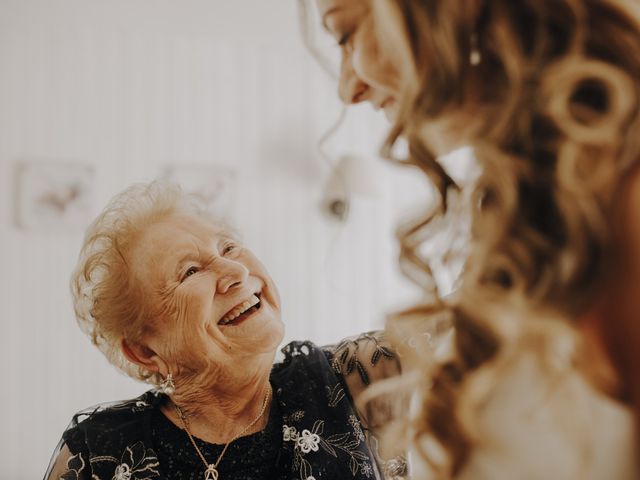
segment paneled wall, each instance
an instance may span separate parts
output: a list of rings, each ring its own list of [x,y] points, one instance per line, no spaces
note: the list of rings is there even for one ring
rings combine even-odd
[[[16,480],[40,478],[59,436],[74,411],[99,402],[135,396],[146,388],[114,371],[78,330],[72,315],[68,283],[82,237],[82,231],[36,232],[19,229],[14,223],[15,163],[26,158],[48,162],[66,160],[95,165],[97,176],[94,193],[96,212],[111,196],[133,182],[155,178],[168,164],[217,164],[235,167],[239,176],[231,214],[246,241],[268,267],[280,288],[288,339],[309,338],[321,344],[382,325],[384,311],[410,297],[412,290],[395,271],[394,218],[418,199],[424,184],[374,158],[386,124],[367,106],[354,108],[326,149],[335,158],[341,153],[358,153],[371,158],[370,172],[379,185],[371,198],[355,198],[347,223],[341,224],[324,216],[319,207],[330,164],[318,154],[317,141],[341,113],[333,81],[324,75],[301,45],[296,7],[294,0],[14,0],[0,0],[0,301],[2,320],[0,336],[1,395],[0,478]]]

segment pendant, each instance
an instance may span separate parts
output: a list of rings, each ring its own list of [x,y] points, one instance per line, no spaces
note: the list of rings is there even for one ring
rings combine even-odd
[[[218,480],[219,474],[217,470],[215,465],[211,464],[209,464],[205,472],[204,473],[204,480]]]

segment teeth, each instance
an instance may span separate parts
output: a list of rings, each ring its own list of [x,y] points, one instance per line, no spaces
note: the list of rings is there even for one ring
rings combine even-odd
[[[259,303],[260,299],[254,294],[247,300],[235,308],[222,318],[219,322],[220,325],[224,325],[229,323],[245,312]]]

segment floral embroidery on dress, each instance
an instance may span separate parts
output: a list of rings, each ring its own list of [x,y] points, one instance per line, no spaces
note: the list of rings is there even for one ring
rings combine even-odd
[[[146,449],[143,443],[140,441],[126,448],[119,461],[115,457],[107,456],[101,456],[92,458],[90,463],[111,462],[116,464],[113,476],[110,480],[148,480],[159,476],[159,463],[157,458],[152,449]]]
[[[79,453],[72,456],[67,460],[66,466],[68,470],[59,478],[62,480],[80,480],[80,473],[84,470],[85,466],[85,462],[81,454]]]
[[[320,438],[317,434],[313,433],[306,429],[304,429],[301,434],[296,440],[296,446],[304,453],[308,453],[311,451],[317,452],[319,449],[318,445],[320,441]]]
[[[373,470],[370,464],[366,463],[362,463],[364,464],[361,464],[361,473],[369,477],[372,475],[373,475]]]
[[[283,426],[283,440],[286,441],[296,441],[298,437],[298,435],[297,431],[295,427],[288,427],[285,423]]]
[[[299,472],[301,480],[307,480],[313,477],[312,465],[304,456],[319,451],[320,447],[326,452],[335,458],[346,455],[351,472],[354,478],[359,471],[368,478],[373,476],[374,470],[370,463],[367,455],[358,449],[364,439],[361,428],[359,435],[357,431],[333,434],[323,438],[325,420],[317,420],[311,430],[304,429],[299,434],[294,426],[283,425],[283,440],[294,442],[294,466]]]
[[[333,386],[333,388],[328,385],[325,386],[325,390],[327,397],[329,407],[336,407],[343,398],[345,398],[345,392],[343,387],[338,383]]]
[[[113,480],[130,480],[132,474],[129,465],[125,464],[120,464],[122,465],[117,466],[114,474]]]
[[[283,417],[284,422],[286,423],[295,422],[299,421],[304,417],[305,413],[303,410],[297,410],[292,413]]]
[[[353,427],[355,436],[361,441],[365,441],[365,436],[360,423],[358,419],[357,419],[355,415],[351,414],[349,417],[349,424]]]

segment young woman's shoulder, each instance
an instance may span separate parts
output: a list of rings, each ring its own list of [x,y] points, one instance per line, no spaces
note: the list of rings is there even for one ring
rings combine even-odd
[[[490,479],[494,480],[518,478],[541,479],[599,479],[603,478],[628,479],[637,478],[636,447],[632,409],[596,390],[565,352],[552,349],[541,349],[537,342],[523,342],[516,351],[489,375],[473,379],[467,387],[468,392],[488,389],[481,406],[477,408],[477,420],[473,426],[474,434],[479,439],[461,479]],[[467,405],[461,404],[461,410],[473,408],[471,399]]]

